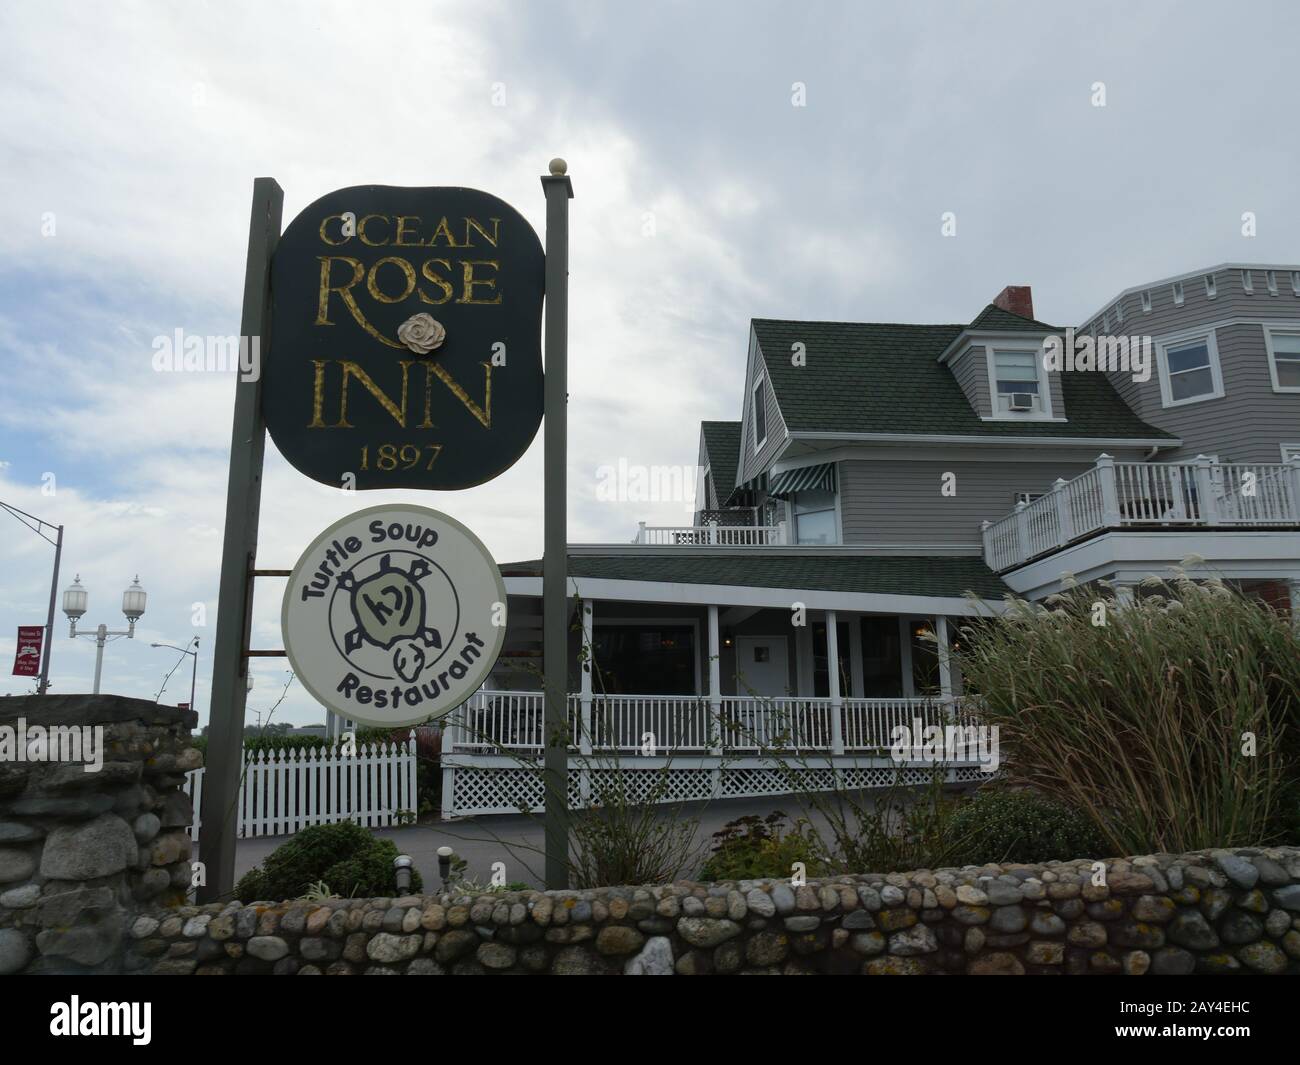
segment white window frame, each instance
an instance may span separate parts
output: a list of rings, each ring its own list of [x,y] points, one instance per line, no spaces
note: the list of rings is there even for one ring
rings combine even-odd
[[[1032,503],[1043,497],[1047,493],[1041,492],[1019,491],[1013,494],[1013,506],[1018,504],[1023,501],[1027,505]]]
[[[1288,463],[1294,458],[1300,457],[1300,442],[1295,443],[1283,443],[1279,444],[1281,457],[1283,463]]]
[[[1151,292],[1148,290],[1141,292],[1141,305],[1143,313],[1150,313],[1152,309]]]
[[[1043,347],[1041,342],[1032,344],[1021,341],[990,342],[985,348],[991,412],[993,421],[1044,421],[1059,420],[1054,417],[1049,376],[1043,364]],[[1004,410],[999,407],[995,350],[1008,352],[1033,354],[1039,388],[1040,410],[1025,412]]]
[[[809,513],[831,513],[833,517],[833,539],[831,545],[820,545],[814,544],[800,545],[798,538],[798,519],[800,515],[796,512],[794,497],[800,493],[792,493],[791,497],[786,501],[787,513],[787,527],[790,544],[796,546],[839,546],[843,543],[842,524],[840,505],[840,491],[831,492],[832,502],[831,506],[821,510],[805,512]]]
[[[1263,325],[1264,338],[1268,359],[1270,377],[1273,391],[1279,393],[1300,393],[1300,386],[1281,386],[1277,370],[1276,355],[1273,343],[1273,333],[1283,333],[1300,335],[1300,322],[1293,323],[1267,323]]]
[[[766,380],[765,373],[760,371],[751,390],[751,418],[754,439],[753,452],[756,456],[765,444],[767,437],[766,410],[765,406],[766,396],[764,388]],[[760,392],[764,405],[764,414],[763,437],[759,440],[758,433],[758,403]]]
[[[1225,395],[1223,384],[1215,330],[1211,328],[1196,330],[1160,338],[1156,342],[1158,370],[1161,394],[1162,407],[1167,408],[1184,406],[1221,398]],[[1212,380],[1212,393],[1176,400],[1172,396],[1167,356],[1168,348],[1181,347],[1202,340],[1206,343]]]

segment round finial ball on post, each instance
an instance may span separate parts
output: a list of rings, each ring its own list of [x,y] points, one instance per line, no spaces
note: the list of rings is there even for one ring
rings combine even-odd
[[[556,157],[551,160],[549,164],[549,171],[552,176],[564,176],[567,172],[567,163],[563,158]]]

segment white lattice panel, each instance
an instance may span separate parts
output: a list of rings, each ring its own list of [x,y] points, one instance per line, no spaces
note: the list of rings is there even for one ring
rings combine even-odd
[[[713,798],[751,797],[834,790],[837,774],[842,788],[854,790],[925,784],[932,774],[929,766],[908,767],[900,773],[893,765],[804,768],[785,770],[767,767],[725,765],[688,768],[665,766],[638,768],[626,762],[616,766],[571,763],[567,788],[570,808],[583,808],[592,803],[609,803],[616,794],[620,801],[633,803],[698,801]],[[545,806],[541,766],[517,765],[482,767],[460,765],[444,770],[444,789],[450,789],[444,797],[444,817],[539,811]],[[987,780],[977,765],[949,769],[946,779],[956,782]]]

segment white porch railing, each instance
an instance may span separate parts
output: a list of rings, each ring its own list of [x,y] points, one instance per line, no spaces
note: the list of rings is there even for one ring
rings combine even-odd
[[[1300,526],[1300,459],[1289,463],[1234,464],[1216,463],[1202,456],[1189,463],[1117,463],[1109,456],[1101,455],[1094,468],[1070,481],[1058,480],[1047,493],[996,522],[983,523],[984,560],[995,572],[1008,569],[1102,529],[1129,528]]]
[[[352,755],[339,746],[271,751],[261,750],[246,754],[236,813],[238,837],[289,834],[313,825],[353,820],[368,828],[394,825],[398,811],[418,812],[415,732],[403,743],[359,744]],[[185,787],[194,807],[190,838],[198,839],[204,769],[188,772]]]
[[[805,697],[721,696],[717,701],[717,713],[708,695],[592,695],[585,713],[581,695],[568,695],[570,750],[636,753],[648,748],[656,754],[782,751],[838,754],[889,749],[894,728],[921,720],[923,725],[970,724],[975,721],[961,700],[930,698],[845,698],[838,700],[839,741],[835,729],[836,699]],[[538,753],[544,746],[542,692],[479,691],[449,717],[442,741],[442,753]]]
[[[648,526],[641,521],[634,543],[639,545],[658,546],[781,546],[787,543],[785,522],[772,526],[742,526],[720,525],[715,522],[700,526]]]
[[[898,762],[891,757],[896,726],[966,726],[978,723],[960,700],[775,697],[620,695],[570,696],[569,806],[576,809],[608,802],[613,792],[626,802],[670,802],[777,795],[842,787],[854,790],[926,783],[936,768],[916,745]],[[481,691],[449,718],[442,745],[442,811],[444,818],[541,810],[546,800],[541,762],[541,693]],[[966,748],[967,754],[942,768],[946,779],[959,782],[987,779],[977,753]]]

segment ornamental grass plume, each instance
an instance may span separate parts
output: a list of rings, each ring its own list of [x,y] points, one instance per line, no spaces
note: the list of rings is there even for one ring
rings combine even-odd
[[[1231,589],[1216,579],[1197,583],[1177,568],[1170,580],[1147,581],[1132,605],[1121,606],[1092,587],[1069,588],[1044,607],[1009,598],[1005,615],[980,618],[963,628],[959,649],[953,651],[969,691],[982,697],[984,722],[1000,727],[1006,777],[1086,811],[1115,854],[1172,852],[1263,843],[1276,836],[1286,802],[1295,802],[1300,724],[1300,644],[1290,618]]]

